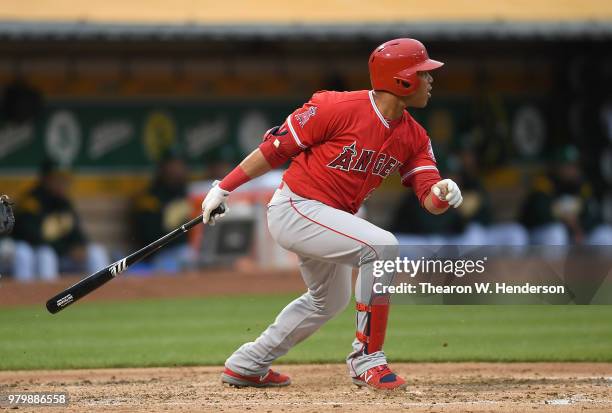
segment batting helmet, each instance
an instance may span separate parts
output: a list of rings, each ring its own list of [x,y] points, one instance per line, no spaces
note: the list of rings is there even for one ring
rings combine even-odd
[[[419,78],[416,72],[423,71],[428,71],[441,67],[444,63],[430,59],[424,45],[416,39],[401,38],[388,41],[377,47],[372,53],[369,60],[369,69],[371,82],[373,90],[382,90],[387,91],[399,96],[406,96],[416,91],[419,85]]]

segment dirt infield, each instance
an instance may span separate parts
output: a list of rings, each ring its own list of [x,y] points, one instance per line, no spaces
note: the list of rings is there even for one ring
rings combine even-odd
[[[415,363],[411,364],[393,364],[394,368],[408,379],[410,384],[406,391],[384,394],[358,388],[351,384],[344,365],[296,365],[280,366],[280,370],[293,376],[293,384],[287,388],[267,390],[230,388],[220,383],[220,367],[201,367],[37,371],[0,371],[0,394],[21,391],[34,392],[38,391],[69,392],[71,404],[67,407],[21,407],[14,409],[0,407],[0,411],[137,412],[179,412],[196,411],[277,412],[372,411],[451,412],[512,412],[539,411],[564,412],[587,411],[612,411],[612,363],[453,363],[429,364]],[[298,271],[276,272],[221,271],[188,274],[178,277],[119,277],[85,299],[89,301],[108,300],[128,300],[140,298],[191,297],[215,295],[294,292],[304,290]],[[0,280],[0,307],[31,304],[43,304],[46,299],[79,279],[64,278],[53,283],[18,284],[5,279]]]
[[[394,364],[395,369],[409,379],[410,385],[408,390],[389,394],[360,389],[350,383],[344,365],[327,365],[281,366],[281,370],[293,376],[293,385],[280,389],[237,389],[220,384],[220,367],[168,368],[0,372],[0,394],[12,391],[64,391],[70,394],[69,408],[20,407],[17,411],[59,411],[80,412],[102,410],[109,412],[180,412],[195,411],[286,412],[359,411],[365,407],[370,411],[451,412],[515,412],[538,411],[564,412],[587,411],[612,411],[612,366],[608,364],[584,363],[533,363],[527,364],[454,363],[450,364]]]

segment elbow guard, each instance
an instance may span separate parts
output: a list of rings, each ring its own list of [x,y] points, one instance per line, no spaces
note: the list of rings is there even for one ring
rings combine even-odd
[[[265,133],[262,144],[260,144],[259,149],[272,168],[277,168],[296,155],[301,151],[293,139],[289,136],[288,131],[285,125],[272,128]]]
[[[274,145],[273,141],[267,140],[260,144],[259,148],[262,153],[264,157],[272,168],[276,168],[280,166],[286,162],[289,158],[280,153]]]

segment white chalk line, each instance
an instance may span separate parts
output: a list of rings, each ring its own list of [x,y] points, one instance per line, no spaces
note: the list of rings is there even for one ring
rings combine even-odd
[[[557,399],[538,402],[512,401],[479,400],[436,402],[385,402],[367,401],[367,406],[396,407],[414,407],[470,405],[534,405],[534,406],[546,404],[551,405],[567,405],[580,403],[597,404],[612,404],[612,400],[601,400],[581,398],[570,398],[564,399]],[[306,401],[302,402],[296,401],[292,402],[256,400],[258,401],[235,403],[205,403],[210,406],[283,406],[297,406],[301,405],[316,406],[332,406],[336,405],[345,406],[364,406],[364,401],[355,402],[345,401]],[[113,406],[126,405],[139,406],[144,403],[129,403],[124,401],[112,400],[89,401],[86,404],[90,406]],[[168,406],[182,406],[193,405],[200,402],[198,399],[190,401],[180,401],[162,402],[158,404]]]

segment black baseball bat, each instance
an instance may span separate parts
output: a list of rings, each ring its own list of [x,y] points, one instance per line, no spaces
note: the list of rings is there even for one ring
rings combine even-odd
[[[182,234],[188,231],[202,222],[202,215],[201,215],[189,221],[148,245],[95,273],[90,275],[48,300],[46,304],[46,308],[50,313],[54,314],[62,310],[92,292],[106,283],[134,264],[145,258]],[[211,213],[211,216],[222,214],[225,210],[223,206],[220,206]]]

